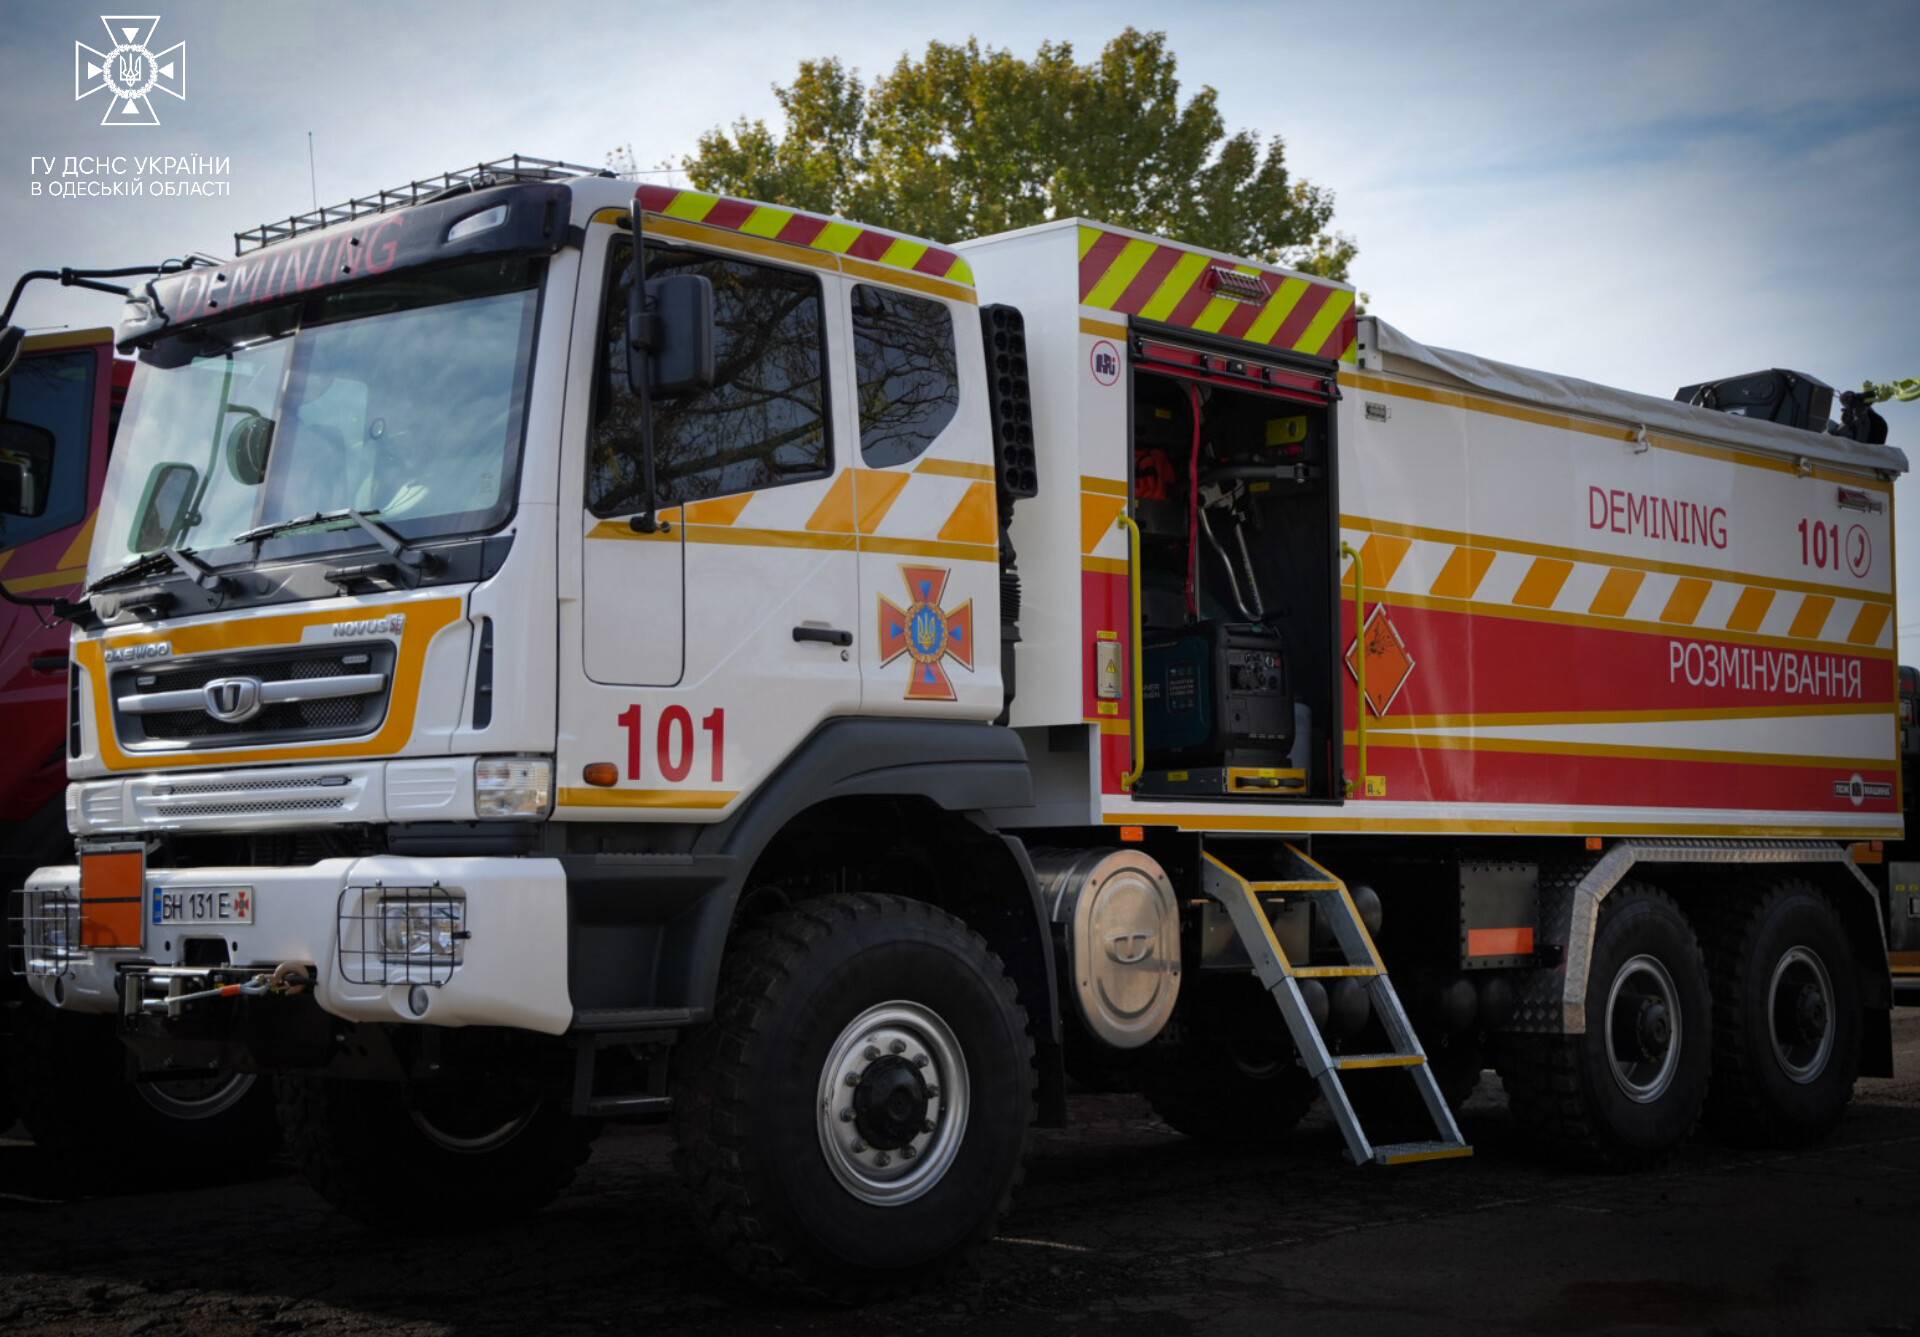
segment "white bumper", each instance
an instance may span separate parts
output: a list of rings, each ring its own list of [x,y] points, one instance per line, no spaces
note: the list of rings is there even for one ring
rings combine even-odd
[[[69,831],[78,836],[141,832],[208,830],[226,832],[411,821],[474,821],[474,756],[240,768],[204,771],[154,772],[70,783],[65,792]]]
[[[533,858],[417,858],[376,856],[288,868],[148,869],[143,890],[143,948],[82,952],[58,975],[29,975],[29,983],[47,1002],[74,1012],[113,1012],[120,1006],[114,978],[120,964],[185,965],[191,939],[225,938],[229,962],[269,970],[283,962],[314,966],[316,1000],[325,1012],[352,1021],[458,1026],[495,1025],[559,1034],[570,1025],[566,877],[557,860]],[[459,942],[458,964],[431,973],[447,978],[419,985],[426,973],[386,963],[362,922],[368,915],[377,934],[380,901],[429,891],[458,904],[466,937]],[[162,927],[156,924],[158,896],[198,889],[243,887],[251,892],[253,923]],[[29,894],[77,897],[78,869],[68,866],[38,869],[27,882]]]

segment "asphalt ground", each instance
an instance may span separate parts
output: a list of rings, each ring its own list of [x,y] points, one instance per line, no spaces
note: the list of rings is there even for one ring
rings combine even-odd
[[[949,1281],[849,1314],[748,1292],[701,1249],[660,1128],[611,1128],[573,1191],[541,1215],[511,1228],[445,1239],[371,1234],[330,1213],[290,1170],[242,1182],[72,1199],[60,1191],[61,1173],[19,1136],[0,1140],[0,1328],[45,1333],[492,1333],[575,1330],[729,1333],[1264,1333],[1779,1333],[1920,1334],[1920,1269],[1914,1266],[1920,1186],[1920,1009],[1895,1014],[1898,1079],[1861,1081],[1851,1113],[1831,1140],[1811,1149],[1754,1154],[1699,1139],[1663,1171],[1623,1177],[1540,1166],[1518,1144],[1497,1078],[1488,1073],[1460,1120],[1477,1153],[1473,1160],[1364,1171],[1345,1166],[1333,1128],[1318,1117],[1256,1154],[1213,1153],[1170,1132],[1133,1096],[1076,1097],[1072,1129],[1036,1132],[1026,1184],[999,1236]],[[395,1203],[396,1218],[433,1215],[433,1203]],[[132,1148],[102,1148],[103,1156],[139,1158]]]

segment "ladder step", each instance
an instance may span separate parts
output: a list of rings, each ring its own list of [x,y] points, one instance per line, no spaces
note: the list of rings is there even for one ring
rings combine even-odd
[[[1301,967],[1292,969],[1292,976],[1301,979],[1355,977],[1377,977],[1383,974],[1381,970],[1372,966],[1358,966],[1344,965],[1340,966]]]
[[[1418,1054],[1375,1053],[1335,1056],[1335,1066],[1342,1071],[1399,1067],[1417,1067],[1426,1064],[1425,1056]]]
[[[1396,1165],[1436,1160],[1471,1157],[1472,1147],[1461,1142],[1430,1141],[1380,1145],[1374,1147],[1374,1163],[1385,1165]]]

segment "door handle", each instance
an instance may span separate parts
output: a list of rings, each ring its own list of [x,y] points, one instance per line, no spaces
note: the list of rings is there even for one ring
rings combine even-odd
[[[801,625],[793,628],[792,636],[795,642],[817,642],[842,647],[852,646],[853,641],[852,632],[830,627],[810,625]]]
[[[68,655],[64,652],[36,654],[29,661],[30,668],[36,672],[45,674],[64,673],[69,665]]]

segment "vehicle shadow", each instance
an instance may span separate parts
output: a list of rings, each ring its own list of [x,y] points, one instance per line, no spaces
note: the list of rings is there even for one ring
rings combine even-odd
[[[0,1231],[9,1234],[0,1320],[38,1328],[84,1322],[100,1331],[189,1332],[206,1328],[341,1331],[377,1324],[384,1330],[482,1334],[540,1328],[844,1332],[846,1311],[754,1292],[723,1270],[698,1238],[690,1205],[672,1172],[664,1129],[615,1126],[604,1135],[575,1189],[546,1211],[512,1226],[464,1232],[430,1201],[394,1201],[391,1230],[368,1231],[334,1214],[290,1171],[234,1182],[80,1197],[68,1191],[64,1168],[44,1164],[30,1145],[0,1145]],[[1073,1128],[1036,1132],[1025,1186],[999,1237],[956,1272],[886,1297],[884,1330],[1056,1331],[1061,1320],[1123,1289],[1143,1256],[1205,1244],[1222,1233],[1276,1234],[1291,1220],[1281,1198],[1352,1187],[1332,1125],[1316,1120],[1267,1146],[1220,1152],[1189,1142],[1157,1122],[1135,1096],[1076,1096]],[[1498,1144],[1504,1109],[1471,1120]]]

